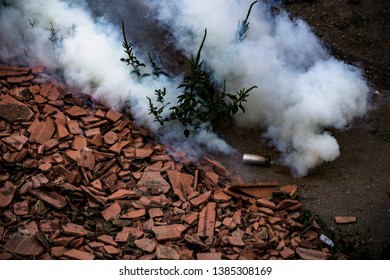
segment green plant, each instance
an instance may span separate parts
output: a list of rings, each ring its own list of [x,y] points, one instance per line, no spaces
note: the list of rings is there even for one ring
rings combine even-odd
[[[53,45],[53,46],[57,44],[58,43],[60,39],[59,34],[59,28],[54,26],[52,22],[50,22],[50,26],[45,28],[47,30],[50,32],[50,35],[48,39],[50,40]]]
[[[254,1],[250,6],[246,17],[243,21],[239,21],[239,22],[236,34],[236,41],[238,42],[242,42],[246,37],[246,32],[248,31],[249,27],[249,21],[248,21],[252,8],[258,1]]]
[[[141,74],[141,67],[146,67],[146,65],[145,64],[140,62],[136,57],[133,51],[133,45],[127,41],[126,35],[125,32],[124,23],[122,20],[122,26],[123,40],[122,47],[123,47],[126,54],[127,54],[127,58],[121,58],[121,61],[125,62],[133,67],[133,70],[129,73],[134,74],[136,74],[137,77],[140,78],[151,75],[149,74]]]
[[[179,122],[184,128],[183,134],[187,137],[190,135],[190,130],[198,130],[200,127],[210,129],[217,123],[229,121],[240,110],[244,113],[246,112],[243,105],[250,93],[257,86],[253,86],[248,89],[243,88],[235,94],[226,92],[226,81],[224,81],[224,85],[222,90],[218,90],[212,81],[208,72],[204,70],[204,62],[201,58],[201,54],[207,35],[207,29],[205,29],[204,35],[196,56],[191,55],[188,72],[183,79],[181,84],[176,88],[183,90],[177,97],[176,105],[169,107],[172,103],[164,101],[167,94],[166,88],[155,90],[156,101],[158,105],[154,104],[151,98],[147,97],[149,104],[149,114],[154,115],[156,121],[163,125],[167,122]],[[148,54],[152,69],[151,73],[141,73],[141,67],[146,67],[146,65],[138,60],[134,53],[132,44],[128,42],[125,33],[124,23],[122,20],[123,48],[128,57],[120,59],[133,67],[131,74],[136,74],[137,78],[142,78],[152,75],[157,76],[164,75],[168,76],[154,61],[150,53]],[[239,26],[236,35],[236,39],[239,43],[243,41],[249,28],[249,18],[253,5],[259,1],[254,1],[250,6],[246,18],[239,22]],[[169,112],[165,112],[166,108]]]
[[[204,36],[198,51],[196,57],[192,56],[190,61],[188,74],[184,77],[183,81],[177,88],[183,90],[181,94],[177,96],[177,101],[176,105],[169,108],[170,113],[165,117],[163,117],[164,109],[168,107],[171,103],[165,103],[166,89],[159,89],[155,91],[156,99],[162,106],[156,107],[148,96],[150,114],[154,115],[156,121],[162,125],[166,122],[173,121],[179,121],[184,127],[184,134],[187,138],[190,133],[190,129],[198,129],[201,125],[210,128],[218,122],[230,120],[235,113],[240,109],[245,113],[245,110],[242,104],[249,95],[249,92],[257,86],[253,86],[247,90],[243,89],[235,94],[231,94],[226,92],[225,88],[221,91],[216,90],[207,72],[203,70],[203,60],[201,61],[201,53],[207,34],[207,30],[205,30]]]

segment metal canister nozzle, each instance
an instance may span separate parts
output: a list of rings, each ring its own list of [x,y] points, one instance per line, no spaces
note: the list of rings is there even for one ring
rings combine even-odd
[[[244,154],[243,157],[243,162],[246,164],[253,165],[270,166],[271,164],[271,159],[269,156],[265,156],[254,154]]]

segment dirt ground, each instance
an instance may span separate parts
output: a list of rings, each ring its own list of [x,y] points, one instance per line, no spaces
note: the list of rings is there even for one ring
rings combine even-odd
[[[302,201],[309,214],[318,215],[324,224],[324,233],[331,237],[347,254],[356,259],[390,259],[390,64],[389,49],[390,27],[388,19],[390,18],[390,0],[315,0],[313,1],[286,1],[286,7],[293,17],[300,17],[308,22],[329,47],[334,55],[349,62],[363,67],[366,75],[373,87],[372,110],[364,119],[356,120],[347,131],[332,131],[340,145],[341,155],[337,160],[322,165],[303,178],[293,178],[288,169],[276,163],[270,167],[247,166],[242,164],[242,156],[245,152],[271,156],[277,162],[279,154],[269,146],[266,139],[261,138],[262,131],[238,129],[218,129],[221,136],[238,151],[233,157],[218,155],[212,155],[248,181],[276,181],[282,183],[293,183],[299,186]],[[346,225],[339,225],[334,222],[334,217],[340,215],[357,216],[357,223]]]

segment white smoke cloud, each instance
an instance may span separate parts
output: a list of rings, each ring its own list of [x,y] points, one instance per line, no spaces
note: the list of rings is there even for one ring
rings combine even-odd
[[[161,127],[149,113],[149,105],[147,97],[154,99],[154,90],[166,87],[169,94],[165,99],[175,105],[175,97],[178,93],[176,88],[180,81],[180,77],[171,79],[147,77],[141,80],[134,76],[130,75],[130,67],[120,60],[125,54],[122,47],[122,32],[120,26],[115,26],[102,17],[94,18],[88,10],[86,2],[82,1],[37,0],[35,1],[13,1],[6,7],[2,7],[0,11],[0,28],[3,39],[7,44],[0,49],[0,59],[7,61],[14,59],[32,64],[42,64],[51,69],[60,69],[67,83],[93,95],[97,99],[116,109],[121,109],[125,107],[125,101],[130,101],[131,114],[138,123],[147,127],[160,136],[160,140],[169,145],[172,151],[185,151],[187,157],[195,159],[199,154],[201,150],[212,150],[228,152],[232,152],[232,148],[228,145],[215,134],[205,130],[198,134],[192,134],[188,139],[183,136],[183,128],[178,124],[171,124]],[[56,31],[56,40],[49,35],[52,26]],[[131,30],[127,30],[129,35],[131,39]]]
[[[307,24],[301,20],[291,20],[284,11],[272,16],[268,1],[256,3],[249,18],[250,24],[246,39],[240,43],[235,42],[238,21],[245,18],[251,0],[152,0],[133,2],[149,10],[149,14],[170,30],[174,38],[175,46],[189,56],[195,53],[207,28],[208,33],[202,54],[206,67],[212,71],[212,77],[219,81],[227,80],[227,91],[232,92],[255,85],[257,89],[251,91],[248,102],[244,104],[247,113],[238,115],[235,122],[242,126],[260,126],[266,129],[266,135],[270,141],[283,155],[282,162],[291,167],[295,175],[304,176],[312,168],[324,162],[336,159],[340,153],[338,143],[328,130],[332,128],[343,129],[353,118],[363,116],[368,110],[369,88],[360,70],[331,57]],[[131,113],[139,123],[146,126],[159,135],[161,140],[175,151],[185,150],[188,156],[196,157],[203,150],[233,152],[229,145],[212,133],[203,130],[198,134],[191,134],[190,139],[184,137],[180,126],[173,123],[163,127],[153,121],[154,117],[149,114],[147,96],[153,98],[155,89],[166,87],[169,94],[167,99],[174,105],[179,77],[173,79],[149,77],[141,81],[129,75],[129,69],[119,58],[124,57],[120,27],[117,23],[116,12],[121,11],[120,16],[128,14],[124,21],[130,21],[134,10],[126,12],[115,7],[107,18],[94,16],[88,9],[88,2],[51,0],[22,1],[14,0],[6,7],[0,8],[0,31],[4,44],[0,45],[0,60],[22,59],[34,64],[42,64],[53,69],[61,69],[66,82],[89,92],[112,107],[119,109],[123,107],[125,100],[130,100],[132,108]],[[46,29],[51,23],[58,29],[61,40],[54,46],[48,39],[50,32]],[[140,20],[137,16],[134,33],[140,34]],[[126,29],[131,42],[132,31],[129,24]],[[154,35],[145,31],[145,40]],[[104,8],[97,13],[104,16]],[[89,7],[101,6],[89,3]]]
[[[306,23],[301,20],[291,20],[285,12],[281,11],[276,15],[272,15],[269,4],[261,1],[254,6],[249,20],[250,24],[246,39],[241,44],[234,41],[238,21],[245,18],[248,8],[252,1],[248,0],[182,1],[152,1],[155,12],[160,21],[170,28],[175,38],[177,45],[185,51],[191,50],[202,38],[204,28],[208,30],[203,56],[218,81],[227,80],[228,91],[235,91],[242,87],[259,86],[256,90],[251,91],[251,96],[245,106],[247,114],[241,114],[236,120],[240,126],[261,126],[266,128],[266,136],[270,138],[271,142],[283,155],[282,162],[291,167],[296,176],[305,176],[308,171],[324,162],[334,160],[340,155],[339,146],[336,140],[327,129],[333,128],[342,129],[354,118],[362,116],[368,111],[368,99],[370,90],[360,70],[330,56],[327,51]]]

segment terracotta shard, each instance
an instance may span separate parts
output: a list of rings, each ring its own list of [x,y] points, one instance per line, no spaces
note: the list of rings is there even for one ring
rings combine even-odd
[[[40,144],[44,144],[49,141],[52,137],[55,131],[55,125],[52,119],[48,118],[47,120],[39,124],[32,132],[29,138],[30,142],[35,142]]]
[[[147,148],[138,148],[136,149],[135,150],[135,158],[138,159],[144,159],[148,157],[153,154],[153,149]]]
[[[180,238],[183,231],[186,230],[186,227],[180,224],[171,224],[173,225],[160,226],[156,226],[152,227],[152,230],[156,237],[157,241],[162,241],[179,239]]]
[[[27,215],[29,213],[28,202],[27,200],[23,200],[25,201],[15,203],[13,206],[15,215],[20,216]]]
[[[76,249],[71,249],[63,253],[63,256],[67,257],[71,259],[78,260],[92,260],[96,257],[95,256],[94,254],[83,251]]]
[[[209,202],[201,211],[199,215],[198,230],[198,235],[201,237],[213,238],[214,232],[216,213],[216,203],[214,202]]]
[[[57,209],[62,209],[67,205],[67,201],[66,198],[53,191],[51,192],[47,191],[43,191],[39,189],[33,189],[29,191],[31,192],[30,193],[39,199],[56,208]]]
[[[87,116],[88,114],[88,112],[84,109],[80,107],[76,106],[73,106],[71,107],[64,112],[73,117],[78,117]]]
[[[62,226],[62,231],[66,234],[80,236],[84,236],[88,234],[91,234],[92,232],[86,229],[84,228],[86,227],[77,224],[71,223],[70,222]]]
[[[67,126],[68,128],[70,133],[75,134],[73,135],[81,134],[82,130],[80,129],[79,124],[76,120],[70,120],[67,122]]]
[[[119,215],[121,211],[121,205],[120,207],[119,203],[116,202],[114,203],[101,212],[102,215],[106,221],[108,221],[117,216],[119,216]]]
[[[105,117],[109,120],[113,122],[115,122],[119,120],[122,116],[122,114],[116,111],[110,109],[106,114]]]
[[[213,160],[207,157],[203,157],[201,160],[201,163],[205,165],[210,165],[218,176],[225,177],[229,176],[229,172],[227,170],[225,166],[215,160]]]
[[[161,245],[157,245],[156,251],[157,257],[157,259],[162,260],[179,260],[180,258],[180,256],[177,251],[173,248],[167,246]]]
[[[37,256],[41,255],[45,250],[44,246],[41,243],[36,237],[35,235],[23,235],[19,233],[15,233],[5,244],[4,247],[9,251],[15,254],[26,257]]]
[[[109,196],[107,197],[107,201],[112,200],[121,199],[125,199],[134,198],[138,197],[136,193],[130,190],[124,189],[120,189],[118,190]]]
[[[110,131],[106,133],[103,137],[104,142],[109,145],[113,145],[118,139],[118,135],[114,132],[112,131]]]
[[[358,219],[354,216],[336,216],[335,219],[336,223],[340,224],[344,224],[355,223],[357,220]]]
[[[243,193],[252,197],[257,198],[271,198],[278,185],[278,183],[274,182],[259,182],[257,183],[250,183],[236,184],[227,189],[232,192],[238,193]]]
[[[134,241],[134,244],[140,249],[146,252],[151,253],[154,251],[157,245],[156,241],[154,239],[144,238],[143,239],[139,239]]]
[[[120,218],[125,219],[135,219],[140,218],[146,215],[146,210],[143,208],[138,210],[133,210],[129,211],[126,213],[120,216]]]
[[[93,152],[94,151],[87,149],[89,150],[83,150],[78,158],[77,162],[79,167],[84,167],[90,170],[93,170],[95,166],[95,156]]]
[[[173,189],[175,194],[179,197],[181,201],[185,202],[187,199],[188,195],[194,191],[193,188],[194,176],[187,174],[175,171],[168,170],[167,173]]]
[[[315,250],[299,247],[297,249],[296,247],[296,252],[302,259],[307,260],[325,260],[329,258],[330,256],[330,254],[317,250]]]
[[[197,253],[196,256],[198,260],[222,260],[222,253],[215,253],[209,252],[211,253]]]
[[[28,140],[28,138],[22,135],[11,135],[11,136],[3,138],[2,141],[12,147],[19,151],[22,149]]]
[[[198,207],[209,200],[211,196],[211,191],[208,191],[190,200],[190,202],[193,206]]]
[[[5,95],[0,101],[0,118],[2,118],[11,123],[24,121],[28,121],[32,118],[34,114],[26,105],[19,101],[8,95]]]
[[[15,192],[17,188],[16,187],[11,181],[7,181],[0,189],[0,208],[4,208],[10,205],[14,197]]]
[[[140,179],[137,184],[137,187],[146,187],[151,189],[152,187],[161,189],[163,193],[166,193],[170,188],[170,186],[166,180],[162,177],[160,172],[157,172],[149,171],[143,173],[141,178]]]

